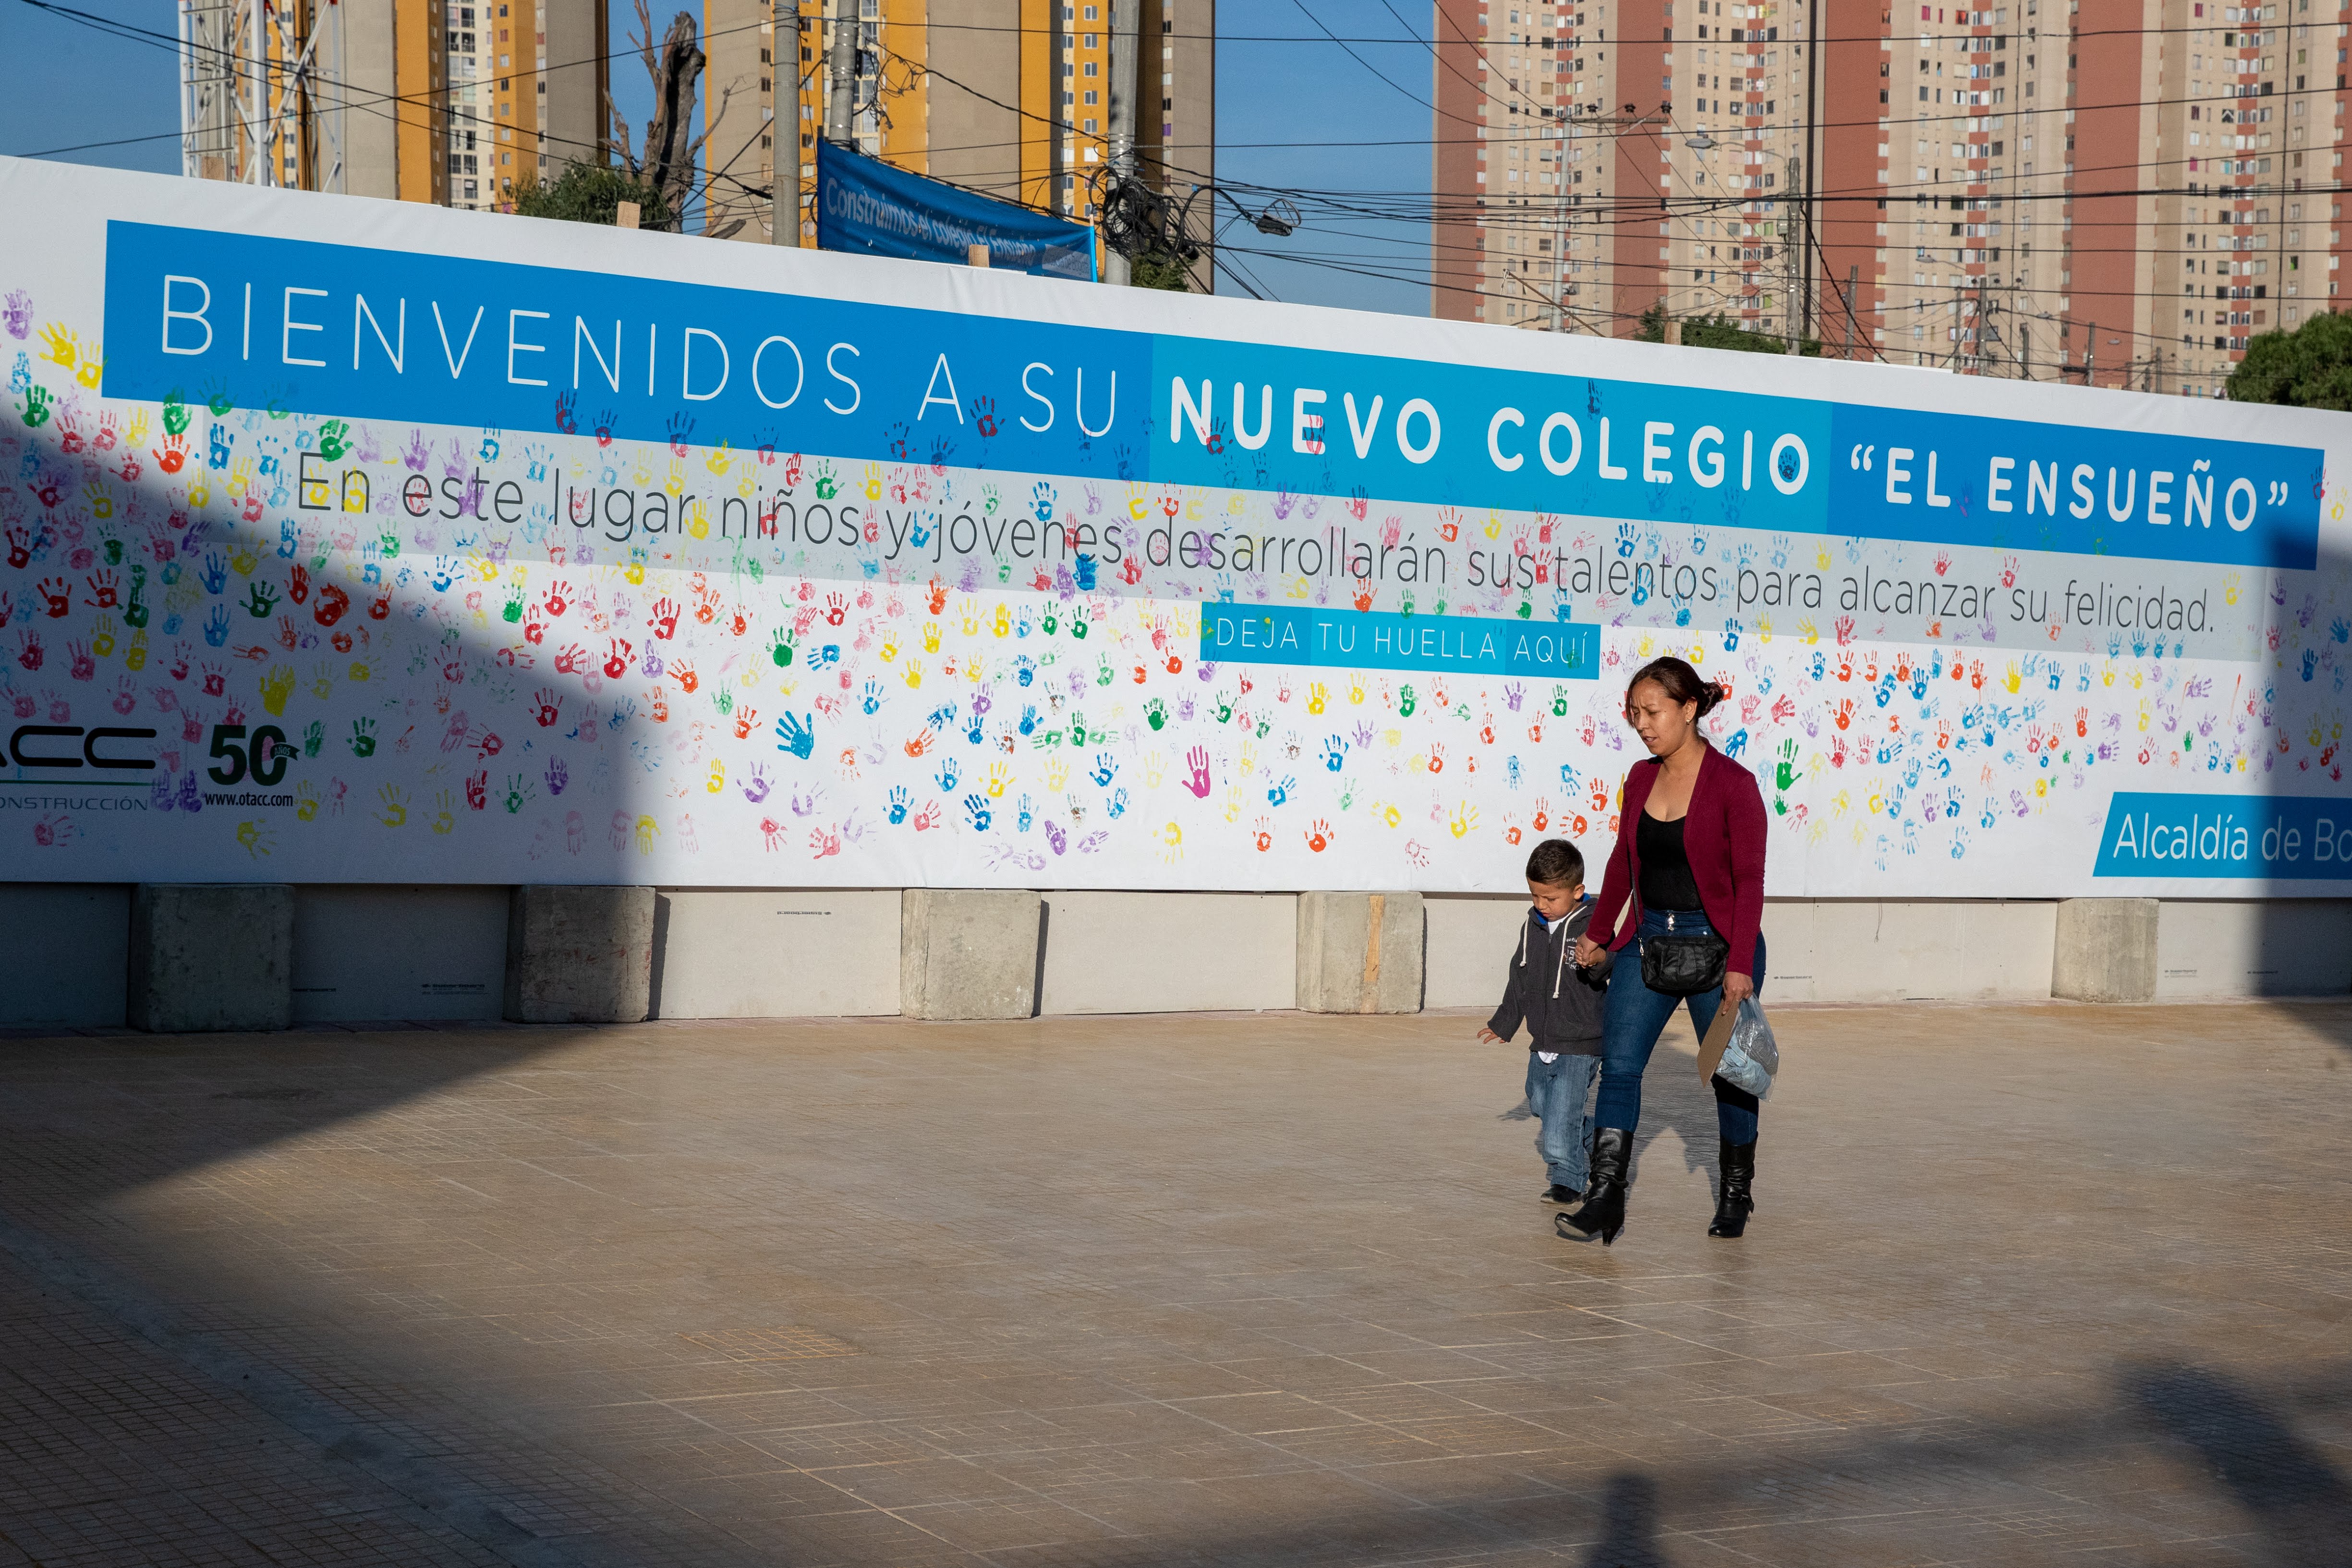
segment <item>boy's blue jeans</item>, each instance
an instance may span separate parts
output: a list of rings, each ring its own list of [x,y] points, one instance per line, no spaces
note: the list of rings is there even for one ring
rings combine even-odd
[[[1529,1106],[1540,1122],[1538,1142],[1551,1183],[1581,1192],[1588,1186],[1590,1131],[1587,1102],[1601,1060],[1598,1056],[1560,1054],[1550,1063],[1542,1062],[1535,1051],[1529,1051],[1526,1092]]]

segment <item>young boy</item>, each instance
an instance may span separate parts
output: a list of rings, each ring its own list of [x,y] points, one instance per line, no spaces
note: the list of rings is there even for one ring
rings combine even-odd
[[[1547,1163],[1549,1183],[1542,1200],[1563,1205],[1578,1200],[1587,1181],[1589,1132],[1586,1104],[1599,1064],[1603,998],[1611,960],[1606,956],[1590,971],[1575,967],[1573,952],[1591,918],[1581,854],[1569,841],[1551,838],[1535,846],[1525,870],[1533,906],[1514,953],[1503,1001],[1477,1037],[1483,1041],[1505,1043],[1525,1021],[1530,1033],[1526,1090],[1528,1105],[1539,1119],[1538,1150]]]

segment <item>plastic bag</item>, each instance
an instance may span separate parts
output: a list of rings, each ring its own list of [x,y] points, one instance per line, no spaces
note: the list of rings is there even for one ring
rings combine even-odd
[[[1729,1040],[1715,1075],[1761,1100],[1769,1098],[1780,1061],[1772,1032],[1759,1004],[1751,996],[1740,1001]]]

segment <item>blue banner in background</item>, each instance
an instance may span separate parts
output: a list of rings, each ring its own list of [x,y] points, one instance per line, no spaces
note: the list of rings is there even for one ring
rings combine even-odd
[[[966,265],[970,246],[986,245],[992,267],[1087,282],[1097,277],[1096,237],[1093,228],[959,189],[820,141],[817,149],[817,232],[821,249]]]

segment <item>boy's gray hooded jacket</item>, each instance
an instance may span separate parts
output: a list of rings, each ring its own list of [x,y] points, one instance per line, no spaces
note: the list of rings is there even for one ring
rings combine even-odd
[[[1509,967],[1506,992],[1487,1028],[1507,1041],[1524,1022],[1529,1030],[1528,1050],[1575,1055],[1599,1055],[1603,1003],[1612,956],[1605,954],[1589,976],[1573,964],[1574,944],[1589,925],[1593,906],[1590,900],[1545,930],[1531,907]]]

